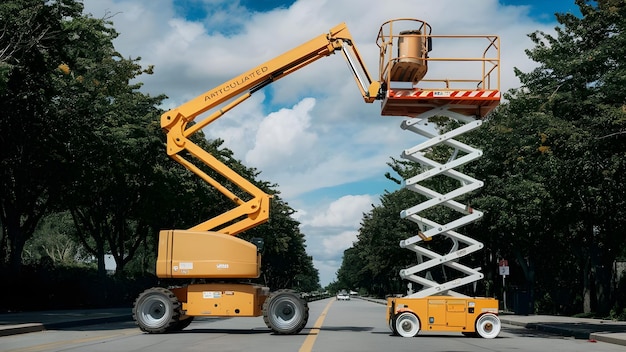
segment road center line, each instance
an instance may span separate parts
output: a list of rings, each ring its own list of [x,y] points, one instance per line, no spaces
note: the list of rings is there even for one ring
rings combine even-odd
[[[321,327],[326,317],[328,311],[333,302],[337,299],[333,298],[328,303],[316,321],[313,327],[310,331],[307,337],[300,348],[298,352],[308,352],[312,351],[313,346],[318,335]]]

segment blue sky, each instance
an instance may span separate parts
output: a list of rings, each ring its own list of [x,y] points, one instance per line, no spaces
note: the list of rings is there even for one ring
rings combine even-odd
[[[554,13],[562,13],[571,12],[576,14],[580,14],[577,6],[573,0],[501,0],[500,3],[505,5],[520,6],[527,6],[528,10],[528,15],[535,20],[546,23],[554,23]]]
[[[499,4],[515,6],[524,6],[528,8],[528,15],[534,19],[540,21],[550,23],[554,21],[554,14],[557,12],[565,12],[569,11],[578,13],[578,9],[573,0],[501,0]],[[200,0],[177,0],[175,5],[180,14],[189,19],[200,19],[207,15],[207,2]],[[239,4],[244,7],[256,12],[266,12],[271,11],[277,8],[286,8],[292,5],[296,1],[288,0],[240,0]]]
[[[172,108],[322,33],[342,22],[347,24],[372,75],[377,77],[378,51],[375,41],[380,24],[390,19],[408,17],[424,20],[432,25],[434,34],[496,34],[502,38],[501,91],[520,85],[513,73],[514,66],[526,72],[536,66],[523,54],[532,44],[526,35],[537,30],[552,32],[556,24],[553,12],[578,12],[573,0],[442,0],[434,1],[398,0],[299,0],[295,1],[263,0],[152,0],[84,0],[86,11],[99,18],[115,13],[111,19],[120,35],[114,43],[122,55],[142,58],[142,65],[155,65],[155,74],[141,78],[144,91],[151,94],[167,94],[164,108]],[[399,128],[403,117],[381,117],[379,103],[365,105],[340,54],[316,62],[258,92],[251,98],[205,129],[208,138],[221,138],[242,162],[261,171],[261,179],[280,185],[281,196],[294,208],[307,242],[307,249],[319,271],[322,286],[333,281],[344,251],[355,240],[363,213],[368,212],[386,190],[395,190],[398,186],[383,177],[388,170],[387,161],[422,141]],[[468,52],[473,48],[460,46],[440,49]],[[430,64],[429,72],[438,70]]]

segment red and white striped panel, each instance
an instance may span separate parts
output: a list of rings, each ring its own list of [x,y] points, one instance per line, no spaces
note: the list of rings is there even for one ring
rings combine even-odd
[[[400,89],[394,90],[389,89],[388,94],[389,98],[440,98],[463,99],[500,99],[500,90],[454,91],[428,90]]]

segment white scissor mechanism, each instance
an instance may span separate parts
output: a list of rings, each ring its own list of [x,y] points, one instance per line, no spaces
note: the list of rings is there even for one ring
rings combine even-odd
[[[418,224],[419,233],[400,242],[400,247],[414,251],[417,255],[417,264],[400,271],[400,277],[421,285],[422,289],[406,297],[418,298],[444,294],[454,296],[461,296],[452,289],[480,280],[484,277],[479,268],[472,268],[459,263],[459,259],[483,248],[483,244],[478,241],[459,233],[456,229],[479,219],[484,213],[454,200],[483,186],[482,182],[457,170],[461,166],[482,156],[482,151],[453,139],[480,126],[482,121],[441,108],[424,113],[413,119],[403,121],[402,128],[429,139],[424,142],[403,151],[402,158],[421,164],[423,172],[404,180],[403,187],[422,195],[428,199],[401,212],[401,216]],[[420,213],[438,206],[444,206],[453,210],[459,217],[443,224],[425,217]],[[436,176],[445,176],[455,181],[459,185],[456,189],[443,193],[426,187],[422,183]],[[433,123],[428,123],[428,119],[433,113],[453,119],[463,124],[462,125],[442,134],[439,129],[431,127]],[[444,282],[433,281],[429,274],[429,270],[440,265],[456,271],[463,277],[456,275]],[[450,250],[446,253],[438,253],[426,247],[425,243],[429,242],[437,235],[451,240]],[[443,163],[427,158],[428,151],[441,145],[448,146],[451,152],[448,160]]]

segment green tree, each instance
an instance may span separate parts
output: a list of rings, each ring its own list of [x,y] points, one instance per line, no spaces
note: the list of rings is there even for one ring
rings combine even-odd
[[[20,266],[24,245],[40,224],[39,231],[53,233],[48,220],[67,211],[73,219],[74,248],[84,248],[98,259],[98,272],[104,273],[104,253],[113,253],[120,273],[128,263],[135,270],[154,269],[158,229],[166,228],[187,228],[223,212],[233,204],[214,189],[167,157],[165,150],[165,137],[158,123],[161,111],[156,107],[164,97],[152,97],[139,92],[140,84],[132,83],[142,74],[151,74],[152,68],[142,68],[138,58],[125,58],[114,49],[113,41],[118,34],[109,19],[97,19],[82,14],[83,4],[74,0],[3,1],[0,10],[0,104],[7,117],[0,126],[0,183],[1,252],[6,256],[1,264],[10,264],[16,273]],[[272,221],[251,231],[250,236],[266,238],[265,282],[275,287],[297,287],[307,290],[319,287],[319,275],[305,249],[304,237],[291,215],[294,210],[275,196]],[[276,193],[268,183],[257,180],[258,172],[243,166],[219,140],[207,141],[201,132],[191,138],[235,170],[271,193]],[[38,244],[38,253],[30,251],[31,259],[45,252],[45,241]],[[140,263],[133,262],[136,251],[141,251]],[[245,195],[230,185],[234,192],[245,199]]]
[[[55,82],[63,93],[56,101],[59,113],[67,122],[72,121],[72,134],[66,143],[63,157],[67,181],[62,192],[62,200],[74,219],[80,241],[85,248],[97,258],[99,274],[104,275],[104,254],[110,252],[116,260],[118,274],[123,272],[125,264],[132,259],[135,251],[148,235],[150,228],[145,215],[151,213],[145,208],[154,208],[149,195],[158,190],[153,188],[155,166],[165,159],[161,151],[163,138],[157,125],[160,112],[156,107],[163,100],[163,96],[151,97],[139,92],[140,84],[129,83],[143,73],[152,73],[151,68],[144,70],[138,63],[139,59],[125,59],[115,49],[112,42],[117,35],[111,22],[82,15],[64,24],[74,34],[67,46],[66,55],[56,71]]]
[[[485,256],[482,265],[485,276],[496,284],[496,260],[509,259],[521,270],[509,278],[509,282],[529,292],[533,297],[536,289],[549,290],[559,287],[572,287],[574,282],[564,286],[559,279],[568,280],[563,274],[572,273],[571,268],[564,270],[553,263],[571,263],[571,252],[563,247],[566,243],[555,215],[557,204],[554,196],[552,180],[559,174],[559,160],[553,157],[546,145],[546,134],[556,130],[568,135],[568,129],[550,118],[524,109],[525,105],[517,101],[512,101],[493,114],[483,126],[468,136],[468,143],[481,146],[484,156],[472,164],[468,164],[465,171],[484,181],[485,185],[472,198],[472,205],[485,212],[483,218],[477,223],[468,226],[466,231],[485,244]]]
[[[562,300],[568,309],[607,314],[612,300],[611,265],[624,245],[624,173],[626,93],[622,88],[626,82],[624,46],[626,42],[626,4],[622,1],[578,1],[583,17],[566,14],[556,15],[559,22],[555,36],[540,32],[530,34],[535,46],[527,51],[528,56],[540,65],[529,73],[516,72],[524,86],[509,93],[509,102],[487,120],[486,126],[470,137],[486,152],[474,169],[477,175],[486,175],[486,186],[477,202],[489,212],[479,226],[488,233],[490,242],[500,255],[513,254],[522,268],[529,284],[535,284],[542,295],[568,297]],[[558,286],[567,287],[564,293]]]
[[[375,295],[382,296],[391,293],[399,293],[406,292],[406,282],[402,281],[399,275],[400,270],[415,264],[415,253],[399,248],[400,241],[416,234],[419,230],[416,224],[400,217],[401,211],[419,203],[417,195],[413,192],[404,189],[397,191],[385,193],[381,198],[381,204],[372,208],[370,212],[364,215],[357,237],[357,241],[353,247],[359,258],[357,260],[350,249],[339,270],[338,277],[346,285],[350,284],[362,288]],[[355,277],[346,277],[348,273],[354,272],[355,268],[348,268],[358,264],[362,265],[356,274],[356,278],[360,278],[359,282],[354,282]]]
[[[360,255],[357,247],[350,247],[344,251],[341,265],[337,272],[337,280],[335,284],[339,289],[340,287],[347,288],[351,288],[355,289],[363,287],[368,290],[371,285],[369,278],[367,277],[366,264]]]
[[[564,233],[582,271],[584,310],[607,314],[611,298],[611,268],[620,248],[624,247],[624,238],[625,168],[626,139],[624,133],[626,126],[626,92],[623,88],[626,84],[626,4],[622,1],[577,1],[582,14],[581,18],[568,14],[557,15],[560,26],[555,37],[541,32],[530,35],[536,46],[527,52],[529,57],[541,65],[530,73],[518,73],[523,86],[536,96],[533,100],[539,104],[536,110],[569,127],[566,135],[562,129],[546,132],[546,144],[553,156],[561,161],[557,176],[552,179],[551,186],[560,186],[554,197],[559,206],[558,213],[562,219],[570,219]]]
[[[514,277],[515,283],[539,297],[537,306],[552,313],[597,312],[605,316],[615,301],[616,284],[611,281],[612,263],[626,247],[624,237],[626,184],[625,180],[626,90],[625,48],[626,4],[622,0],[590,1],[577,0],[582,16],[559,14],[555,36],[540,32],[530,34],[535,46],[526,53],[540,65],[529,73],[516,71],[523,85],[507,94],[508,101],[487,118],[483,127],[461,137],[468,144],[480,147],[484,153],[482,158],[463,167],[463,172],[485,181],[485,186],[466,199],[472,206],[485,212],[483,219],[464,228],[463,232],[485,243],[486,249],[480,260],[488,281],[493,282],[496,260],[511,257],[519,274]],[[416,232],[398,219],[398,211],[423,201],[415,195],[395,192],[383,196],[381,205],[365,216],[358,241],[344,256],[344,262],[339,272],[340,284],[358,278],[370,277],[370,292],[380,289],[393,292],[394,287],[385,271],[395,274],[408,260],[397,250],[396,242]],[[419,167],[393,160],[391,167],[402,178],[419,173]],[[429,188],[444,189],[455,186],[432,178]],[[429,209],[427,217],[445,218],[450,215],[435,209]],[[364,276],[352,270],[353,263],[360,263],[367,272]],[[446,155],[446,150],[433,150],[431,156],[436,158]]]
[[[61,264],[66,265],[75,265],[79,263],[85,263],[89,261],[89,255],[76,239],[74,223],[69,212],[61,212],[51,214],[43,218],[38,225],[34,235],[26,244],[23,255],[23,259],[25,263],[38,263],[45,257],[50,258],[55,265]]]
[[[5,1],[0,4],[0,26],[2,33],[0,40],[0,108],[3,112],[3,122],[0,127],[0,215],[3,237],[0,249],[6,256],[2,261],[14,274],[19,271],[24,244],[33,234],[40,219],[51,211],[51,206],[55,201],[55,191],[63,180],[64,172],[59,151],[63,149],[69,130],[64,127],[68,124],[57,111],[56,100],[59,96],[52,73],[62,61],[66,44],[74,34],[63,25],[70,19],[81,16],[82,4],[69,0],[49,1],[39,0]]]

